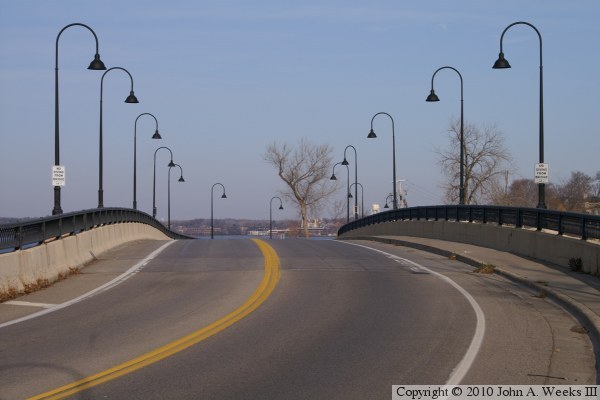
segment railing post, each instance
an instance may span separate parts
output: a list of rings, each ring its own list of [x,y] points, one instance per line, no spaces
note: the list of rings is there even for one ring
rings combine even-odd
[[[515,228],[522,228],[522,216],[521,209],[519,208],[517,208],[515,218]]]
[[[537,226],[537,231],[541,231],[542,229],[542,215],[540,211],[538,211],[536,212],[537,220],[536,222]]]
[[[41,232],[41,242],[38,243],[43,243],[46,239],[47,238],[46,229],[46,222],[45,219],[42,223]]]
[[[563,235],[564,231],[563,224],[563,218],[562,213],[559,213],[558,216],[558,235]]]
[[[587,232],[587,222],[586,217],[582,217],[582,222],[581,235],[581,239],[583,240],[587,240],[588,237]]]
[[[21,248],[23,243],[23,225],[20,225],[18,229],[18,231],[17,236],[18,234],[17,246],[16,248],[17,250]]]

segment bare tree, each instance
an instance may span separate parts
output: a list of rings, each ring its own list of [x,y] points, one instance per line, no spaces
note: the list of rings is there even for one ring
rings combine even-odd
[[[298,206],[305,237],[308,237],[308,212],[315,212],[321,203],[336,191],[337,187],[336,182],[329,179],[332,162],[332,148],[328,145],[319,145],[311,143],[308,139],[302,138],[294,148],[286,144],[274,143],[268,146],[263,158],[277,169],[279,177],[286,183],[288,189],[279,193]]]
[[[585,204],[589,197],[593,191],[593,178],[582,172],[578,171],[571,173],[571,178],[559,187],[559,196],[567,211],[585,212]]]
[[[495,125],[480,127],[465,122],[464,127],[464,180],[465,204],[477,204],[488,199],[497,187],[500,177],[512,168],[512,158],[504,144],[504,137]],[[450,203],[457,203],[459,199],[460,147],[460,122],[452,121],[448,132],[449,146],[445,149],[437,149],[438,161],[443,173],[449,180],[443,185],[446,190],[446,200]]]

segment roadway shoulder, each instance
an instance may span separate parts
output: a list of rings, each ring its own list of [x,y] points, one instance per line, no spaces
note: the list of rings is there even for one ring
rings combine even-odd
[[[585,274],[572,272],[566,268],[526,258],[492,249],[457,242],[406,236],[365,236],[352,239],[374,241],[413,248],[452,258],[477,268],[484,264],[492,264],[496,273],[518,283],[526,285],[538,291],[540,295],[547,296],[574,316],[588,332],[594,347],[597,360],[600,360],[600,280],[596,277]]]

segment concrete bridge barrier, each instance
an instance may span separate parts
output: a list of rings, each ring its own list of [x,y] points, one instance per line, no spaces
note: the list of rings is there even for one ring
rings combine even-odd
[[[600,242],[596,242],[574,238],[552,232],[537,231],[536,229],[518,228],[487,223],[421,220],[411,220],[409,221],[393,221],[377,223],[353,229],[340,234],[339,238],[348,239],[369,236],[410,236],[443,240],[464,243],[491,248],[567,267],[571,258],[582,260],[582,271],[600,277]]]
[[[31,291],[56,281],[76,271],[108,250],[126,243],[139,240],[172,240],[168,236],[148,224],[131,222],[106,225],[42,244],[25,250],[20,250],[0,255],[0,299],[13,297],[17,294]]]

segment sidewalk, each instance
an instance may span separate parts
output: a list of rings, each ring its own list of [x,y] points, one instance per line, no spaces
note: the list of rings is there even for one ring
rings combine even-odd
[[[600,360],[600,278],[586,274],[573,272],[567,268],[543,263],[492,249],[466,244],[433,239],[405,236],[366,236],[352,239],[370,240],[418,249],[448,257],[455,256],[458,261],[477,267],[485,263],[494,265],[496,273],[509,279],[528,286],[546,295],[564,308],[580,321],[582,326],[587,329],[595,350],[597,360]]]

